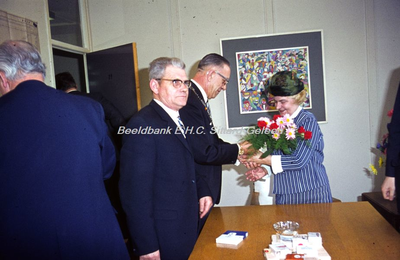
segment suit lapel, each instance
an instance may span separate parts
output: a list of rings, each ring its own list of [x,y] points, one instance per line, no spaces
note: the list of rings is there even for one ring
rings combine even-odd
[[[172,130],[173,128],[173,133],[172,133],[175,137],[179,139],[179,140],[191,153],[191,150],[187,142],[186,138],[184,138],[183,134],[174,134],[177,133],[180,131],[178,127],[171,117],[170,117],[166,111],[153,100],[152,100],[149,105],[157,112],[160,117],[165,123],[167,127],[169,126]]]

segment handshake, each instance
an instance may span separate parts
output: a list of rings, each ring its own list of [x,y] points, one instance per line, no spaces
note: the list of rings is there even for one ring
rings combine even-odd
[[[261,159],[262,152],[254,149],[251,143],[244,141],[245,142],[239,143],[240,149],[239,148],[238,161],[249,169],[245,174],[247,179],[251,181],[256,181],[268,174],[268,171],[260,165],[266,165],[271,166],[271,155]]]

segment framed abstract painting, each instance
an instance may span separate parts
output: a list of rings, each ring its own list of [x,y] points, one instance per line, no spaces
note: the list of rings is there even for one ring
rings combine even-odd
[[[277,34],[237,38],[221,39],[221,53],[231,63],[231,77],[225,93],[227,124],[228,128],[240,128],[255,125],[259,117],[270,117],[278,113],[272,101],[272,97],[267,90],[270,78],[277,72],[290,70],[294,73],[303,81],[307,94],[306,100],[303,104],[303,108],[313,113],[319,122],[326,122],[326,110],[322,30],[285,34]]]

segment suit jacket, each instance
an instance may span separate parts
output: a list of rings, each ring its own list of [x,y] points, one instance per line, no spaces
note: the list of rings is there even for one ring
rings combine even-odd
[[[118,159],[120,150],[122,145],[122,141],[119,135],[116,134],[120,126],[125,126],[126,122],[123,116],[119,110],[107,99],[100,93],[85,93],[78,91],[72,91],[68,94],[78,95],[90,98],[100,103],[104,110],[105,120],[109,130],[109,134],[116,148],[117,152],[117,159]]]
[[[194,154],[196,165],[196,172],[204,177],[208,185],[206,188],[200,191],[200,195],[204,196],[211,194],[212,197],[215,204],[219,204],[221,192],[222,166],[224,164],[233,164],[236,162],[238,154],[238,145],[228,143],[219,138],[215,128],[203,102],[199,98],[203,98],[198,86],[192,81],[191,88],[189,92],[188,104],[179,111],[186,128],[194,130],[187,134],[187,138]]]
[[[120,111],[107,99],[100,93],[85,93],[78,91],[72,91],[68,93],[70,94],[77,95],[88,97],[99,102],[102,106],[103,107],[106,121],[109,121],[109,127],[113,128],[113,132],[116,132],[120,125],[125,125],[126,123],[124,118]]]
[[[388,145],[386,153],[387,157],[386,162],[386,176],[395,177],[395,181],[396,189],[397,194],[400,194],[400,84],[397,93],[393,113],[390,124],[388,124],[389,137],[388,138]],[[400,199],[398,196],[397,202],[399,213],[400,211]]]
[[[329,182],[323,162],[324,158],[323,151],[324,146],[323,135],[313,114],[302,109],[294,119],[294,122],[297,127],[303,126],[305,130],[313,132],[309,144],[305,141],[300,141],[295,151],[289,155],[284,155],[282,151],[275,151],[273,155],[281,155],[281,159],[282,167],[284,171],[275,175],[273,193],[276,194],[290,194],[303,192],[329,185]]]
[[[110,177],[115,165],[115,155],[114,148],[107,134],[103,111],[100,105],[93,101],[85,98],[69,95],[47,86],[43,82],[31,80],[21,83],[14,90],[0,98],[0,199],[2,203],[0,210],[0,259],[130,259],[116,218],[105,189],[103,180]]]
[[[121,162],[120,195],[123,208],[127,216],[128,227],[134,245],[134,249],[138,255],[144,255],[160,249],[161,259],[187,259],[192,251],[197,238],[197,227],[199,212],[198,204],[197,185],[201,185],[201,181],[196,179],[193,154],[185,138],[180,134],[175,134],[177,127],[175,123],[162,107],[153,100],[150,104],[142,109],[132,117],[126,126],[121,153]]]

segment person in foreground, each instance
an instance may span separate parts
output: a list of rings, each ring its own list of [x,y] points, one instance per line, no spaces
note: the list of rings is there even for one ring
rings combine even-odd
[[[386,153],[387,157],[386,162],[386,170],[385,174],[386,176],[381,188],[384,199],[390,200],[392,201],[396,195],[396,191],[400,191],[400,84],[397,92],[392,118],[390,124],[388,124],[389,137],[388,138],[388,145]],[[400,199],[397,197],[397,209],[400,214]]]
[[[211,207],[212,203],[211,194],[206,194],[199,198],[197,190],[206,185],[201,176],[196,176],[194,158],[183,130],[182,122],[179,116],[179,110],[187,103],[189,82],[185,70],[185,65],[180,59],[162,57],[151,62],[149,70],[150,88],[153,93],[153,100],[130,119],[124,131],[123,144],[121,155],[120,195],[123,208],[126,213],[129,231],[133,242],[134,251],[142,259],[171,259],[176,260],[188,258],[194,246],[197,239],[198,219],[204,217]]]
[[[0,45],[0,93],[0,136],[0,199],[2,203],[0,210],[0,259],[130,259],[116,218],[106,192],[103,180],[110,177],[115,165],[115,155],[114,148],[107,134],[103,110],[97,102],[66,94],[44,85],[45,67],[38,52],[30,43],[23,41],[6,41]]]
[[[122,136],[117,134],[117,132],[120,126],[124,126],[126,122],[123,116],[117,108],[106,98],[100,93],[86,93],[78,90],[78,86],[74,78],[70,72],[62,72],[55,75],[56,83],[56,89],[63,91],[68,94],[82,96],[99,102],[103,109],[104,110],[105,122],[108,128],[108,134],[115,147],[116,155],[116,165],[112,177],[106,180],[105,183],[106,190],[116,214],[118,221],[119,221],[124,238],[128,236],[126,225],[125,217],[122,211],[122,207],[120,202],[118,189],[119,171],[119,157],[122,144]]]
[[[264,158],[260,158],[260,152],[249,159],[243,159],[244,163],[260,164],[271,166],[273,174],[275,174],[273,192],[275,194],[276,204],[294,204],[317,203],[327,203],[332,202],[331,192],[328,179],[323,162],[324,157],[323,152],[324,145],[323,136],[316,119],[313,114],[302,109],[301,104],[305,101],[306,93],[303,82],[297,78],[296,74],[289,71],[278,72],[271,78],[268,90],[274,97],[276,108],[281,116],[290,115],[297,127],[303,126],[305,129],[312,132],[312,137],[308,145],[305,141],[299,141],[297,148],[292,154],[286,155],[281,151],[274,151],[273,154]],[[247,178],[253,182],[263,177],[267,172],[265,168],[260,166],[246,172]]]
[[[199,63],[196,74],[191,81],[191,85],[189,89],[189,97],[186,106],[180,110],[181,117],[185,125],[189,130],[187,136],[188,141],[193,151],[196,163],[195,165],[197,173],[203,176],[207,183],[205,190],[199,191],[201,195],[211,193],[214,205],[220,202],[222,178],[222,164],[239,164],[238,157],[239,156],[240,144],[231,144],[220,139],[218,135],[212,120],[210,108],[207,101],[216,97],[221,91],[225,90],[230,76],[230,65],[228,60],[218,54],[212,53],[203,57]],[[201,230],[208,216],[200,219],[199,232]]]

